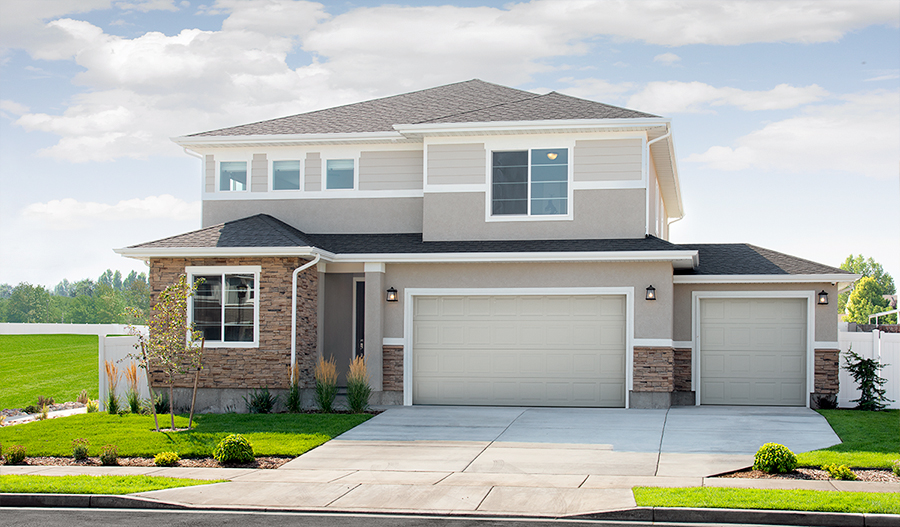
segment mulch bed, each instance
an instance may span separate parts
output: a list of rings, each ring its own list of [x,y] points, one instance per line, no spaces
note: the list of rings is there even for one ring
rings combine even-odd
[[[263,469],[277,469],[295,457],[257,457],[253,462],[245,463],[236,463],[222,464],[213,458],[182,459],[173,466],[177,467],[200,468],[240,468]],[[95,457],[84,460],[78,460],[68,457],[27,457],[22,465],[37,466],[102,466],[101,462]],[[118,466],[151,467],[155,466],[153,458],[127,457],[119,457]]]
[[[811,480],[832,480],[828,472],[817,468],[801,467],[791,472],[780,474],[771,474],[761,471],[748,469],[720,475],[716,477],[727,478],[770,479]],[[900,477],[896,476],[891,470],[883,469],[864,469],[852,469],[852,471],[857,477],[857,481],[900,483]]]

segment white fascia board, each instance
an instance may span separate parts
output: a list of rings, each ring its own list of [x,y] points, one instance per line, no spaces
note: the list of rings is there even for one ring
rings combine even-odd
[[[851,281],[855,281],[861,275],[831,274],[805,274],[783,275],[770,275],[761,274],[757,275],[673,275],[673,284],[737,283],[817,283],[830,282],[834,283]]]
[[[641,261],[654,262],[660,261],[671,262],[675,268],[692,268],[697,251],[611,251],[609,252],[519,252],[487,253],[447,253],[345,254],[336,255],[334,261],[340,263],[355,263],[376,261],[386,263],[471,263],[494,262],[637,262]]]
[[[449,133],[457,134],[469,132],[474,134],[488,132],[503,132],[510,133],[523,132],[583,129],[587,130],[620,129],[626,128],[645,129],[654,127],[667,126],[671,123],[671,119],[657,118],[638,118],[634,119],[578,119],[556,120],[516,121],[506,121],[451,123],[397,124],[392,127],[403,135],[410,136]]]
[[[192,248],[188,247],[166,248],[127,248],[113,249],[116,253],[126,257],[144,260],[151,258],[192,258],[235,257],[271,257],[275,256],[296,257],[315,257],[318,253],[324,261],[333,261],[335,255],[329,252],[306,246],[305,247],[212,247]]]
[[[320,144],[334,142],[344,143],[361,142],[389,142],[401,140],[405,142],[410,141],[402,134],[395,131],[383,131],[381,132],[333,133],[309,134],[285,134],[218,136],[181,136],[169,138],[175,143],[184,147],[207,146],[212,147],[235,146],[270,145],[274,144],[285,145]]]

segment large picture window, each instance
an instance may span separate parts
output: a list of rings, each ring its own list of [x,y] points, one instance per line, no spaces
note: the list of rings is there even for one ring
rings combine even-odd
[[[330,159],[326,161],[326,189],[354,189],[354,159]]]
[[[568,211],[568,148],[559,149],[535,149],[519,151],[494,151],[492,159],[492,215],[566,215]]]
[[[253,343],[257,341],[257,329],[258,272],[239,270],[232,271],[224,269],[220,272],[206,267],[192,270],[190,278],[193,281],[202,280],[192,298],[191,319],[196,329],[202,333],[207,344],[226,343]]]
[[[300,190],[300,180],[301,162],[298,160],[280,160],[278,161],[273,161],[273,190]]]

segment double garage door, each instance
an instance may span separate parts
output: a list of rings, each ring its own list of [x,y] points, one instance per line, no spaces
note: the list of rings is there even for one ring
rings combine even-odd
[[[626,312],[624,296],[420,296],[413,299],[413,404],[625,407],[625,344]]]
[[[802,406],[806,405],[807,337],[807,299],[716,298],[700,300],[700,324],[699,375],[701,404],[732,405],[771,405]]]

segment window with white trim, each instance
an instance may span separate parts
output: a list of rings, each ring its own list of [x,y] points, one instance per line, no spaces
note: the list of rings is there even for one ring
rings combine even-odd
[[[566,215],[568,211],[568,149],[535,149],[516,151],[492,151],[492,185],[491,208],[493,216],[510,215],[528,216],[545,215]]]
[[[272,162],[272,175],[273,173],[272,186],[273,190],[300,190],[301,186],[301,160],[276,160]]]
[[[219,178],[220,182],[219,191],[247,191],[247,161],[223,161],[219,163]]]
[[[355,176],[355,159],[328,159],[326,162],[326,189],[353,189]]]
[[[231,344],[246,345],[258,342],[258,322],[259,270],[255,268],[207,268],[189,268],[189,278],[192,283],[200,281],[191,301],[191,320],[196,330],[202,332],[207,344]]]

